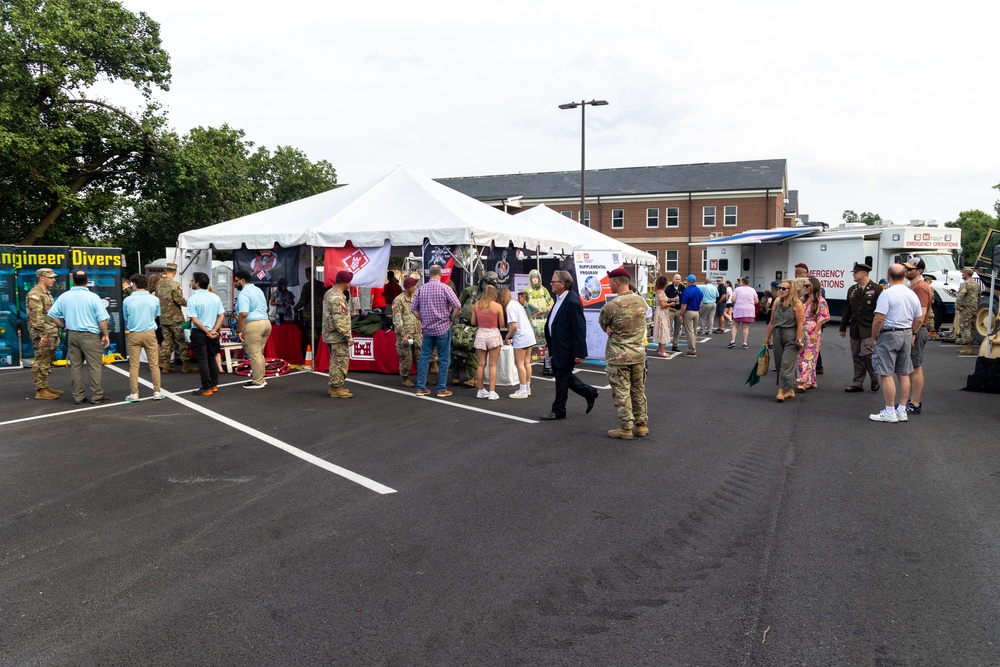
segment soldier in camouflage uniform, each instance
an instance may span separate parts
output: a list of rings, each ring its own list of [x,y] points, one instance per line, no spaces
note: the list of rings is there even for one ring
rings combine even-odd
[[[417,286],[417,279],[409,275],[403,282],[403,292],[393,299],[391,308],[393,325],[396,337],[396,348],[399,359],[399,369],[403,386],[414,387],[415,383],[409,379],[410,371],[415,360],[412,351],[420,349],[422,345],[421,323],[411,310],[413,297]]]
[[[979,283],[974,277],[974,271],[970,268],[962,269],[963,281],[958,291],[955,304],[958,335],[956,343],[965,346],[957,352],[964,355],[973,354],[972,345],[974,341],[973,338],[972,327],[979,303],[981,295]]]
[[[350,348],[353,343],[351,328],[351,309],[349,297],[344,294],[349,290],[353,273],[343,270],[337,273],[335,285],[325,293],[323,305],[322,338],[329,346],[330,356],[328,395],[335,398],[350,398],[354,395],[342,386],[347,378],[350,355]]]
[[[175,279],[177,265],[173,263],[168,263],[164,274],[156,284],[156,295],[161,303],[160,329],[162,336],[162,342],[160,348],[160,359],[161,373],[170,374],[173,370],[170,359],[176,345],[179,352],[179,357],[183,364],[182,370],[186,373],[192,373],[199,372],[197,367],[189,362],[188,344],[185,340],[182,326],[185,320],[181,307],[186,305],[186,300],[183,296],[181,287]]]
[[[629,273],[622,267],[608,272],[611,289],[619,296],[604,305],[600,313],[599,322],[601,329],[608,333],[605,357],[613,401],[620,421],[620,428],[608,430],[609,437],[627,440],[633,439],[633,424],[637,436],[644,437],[649,433],[648,424],[647,403],[644,390],[645,374],[645,342],[647,305],[641,297],[629,289]]]
[[[55,353],[60,341],[58,324],[46,315],[55,302],[50,291],[56,280],[56,273],[51,268],[41,268],[36,271],[37,283],[27,294],[26,305],[29,332],[34,348],[34,356],[32,362],[32,378],[36,392],[35,399],[50,400],[59,398],[63,391],[51,389],[47,384]]]

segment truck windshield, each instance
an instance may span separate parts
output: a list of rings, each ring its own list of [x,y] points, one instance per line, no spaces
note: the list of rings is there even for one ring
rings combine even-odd
[[[956,270],[953,259],[950,255],[944,254],[921,254],[920,257],[925,261],[925,272],[952,271]]]

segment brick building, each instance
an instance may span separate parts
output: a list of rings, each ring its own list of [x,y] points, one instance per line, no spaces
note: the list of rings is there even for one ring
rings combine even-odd
[[[797,213],[797,193],[787,189],[787,167],[784,159],[589,170],[585,179],[586,193],[584,223],[607,235],[656,255],[661,272],[704,275],[703,249],[690,247],[688,243],[750,230],[794,226]],[[578,221],[580,217],[580,171],[569,171],[436,179],[440,183],[474,198],[512,213],[542,204]]]

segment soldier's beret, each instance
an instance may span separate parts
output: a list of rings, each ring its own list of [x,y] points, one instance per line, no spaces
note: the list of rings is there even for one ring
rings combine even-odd
[[[337,283],[348,284],[352,281],[353,277],[353,273],[349,271],[345,270],[340,270],[336,275],[335,280]]]
[[[404,289],[408,289],[416,285],[418,281],[415,277],[411,276],[407,276],[403,281],[403,285]]]
[[[606,273],[609,278],[624,278],[629,279],[630,277],[628,271],[623,267],[618,267]]]

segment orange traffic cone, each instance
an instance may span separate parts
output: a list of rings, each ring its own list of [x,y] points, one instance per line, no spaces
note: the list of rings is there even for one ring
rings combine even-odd
[[[304,368],[311,371],[313,368],[313,354],[312,350],[311,345],[307,345],[307,348],[305,356]]]

